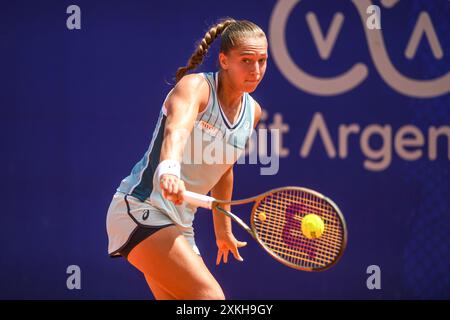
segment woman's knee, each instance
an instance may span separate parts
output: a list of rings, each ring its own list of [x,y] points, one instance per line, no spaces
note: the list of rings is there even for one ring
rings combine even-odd
[[[192,292],[192,296],[187,297],[186,299],[199,300],[225,300],[225,296],[223,291],[219,284],[212,284],[210,285],[206,285]]]
[[[213,290],[209,292],[206,299],[209,300],[225,300],[225,296],[223,291],[219,286],[219,289],[217,290]]]
[[[225,300],[225,296],[223,291],[219,284],[215,281],[212,283],[199,283],[195,286],[195,290],[193,287],[175,286],[174,287],[165,289],[152,279],[152,277],[144,274],[145,277],[150,288],[156,299],[160,299],[195,300]]]
[[[168,227],[157,232],[136,246],[128,255],[128,261],[145,275],[153,279],[158,284],[177,299],[193,299],[221,300],[225,299],[224,294],[220,286],[207,268],[202,259],[192,250],[191,246],[176,227]]]

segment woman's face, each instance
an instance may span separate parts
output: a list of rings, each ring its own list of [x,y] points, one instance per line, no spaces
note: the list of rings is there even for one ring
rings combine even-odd
[[[249,38],[242,41],[241,42],[238,47],[232,49],[226,54],[221,52],[219,55],[219,59],[222,69],[226,71],[231,84],[236,90],[251,93],[257,88],[265,73],[267,64],[267,49],[268,47],[266,37],[258,37],[256,38]]]

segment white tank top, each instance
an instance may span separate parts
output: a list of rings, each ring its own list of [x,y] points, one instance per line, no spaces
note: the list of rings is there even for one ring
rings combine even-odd
[[[255,101],[248,93],[244,93],[240,113],[235,123],[231,124],[226,117],[218,101],[217,95],[218,73],[209,72],[202,74],[208,82],[210,87],[210,95],[206,109],[197,115],[193,129],[184,149],[183,158],[181,165],[181,178],[184,182],[187,190],[206,195],[215,185],[226,171],[236,162],[239,157],[244,155],[246,145],[252,133],[254,120]],[[131,174],[122,181],[117,191],[129,194],[143,201],[147,201],[164,212],[176,223],[184,227],[191,227],[197,208],[186,203],[177,206],[170,201],[165,199],[162,195],[156,171],[159,161],[166,118],[166,110],[163,104],[151,142],[147,151],[144,156],[133,168]]]

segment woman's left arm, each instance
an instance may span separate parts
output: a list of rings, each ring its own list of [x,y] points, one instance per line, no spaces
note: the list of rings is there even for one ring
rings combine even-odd
[[[232,223],[230,218],[217,210],[213,209],[214,228],[216,239],[216,243],[218,247],[218,252],[216,264],[219,265],[223,256],[224,263],[227,263],[229,251],[231,251],[236,260],[243,261],[243,260],[239,253],[238,248],[243,247],[248,243],[239,241],[235,238],[232,232]],[[223,175],[211,191],[211,196],[218,199],[225,200],[231,200],[232,198],[234,176],[233,171],[233,166],[231,166]],[[255,100],[255,120],[253,126],[255,129],[261,117],[261,107]],[[231,205],[224,205],[224,210],[231,211]]]
[[[236,260],[243,261],[243,260],[239,253],[238,248],[245,246],[248,243],[239,241],[235,238],[232,232],[232,225],[231,218],[213,208],[214,231],[215,231],[216,242],[218,249],[216,264],[219,265],[222,258],[224,263],[227,263],[229,251],[231,251]],[[231,166],[223,175],[211,191],[211,196],[218,199],[225,200],[231,200],[233,188],[233,167]],[[223,205],[223,208],[228,211],[231,211],[231,205]]]

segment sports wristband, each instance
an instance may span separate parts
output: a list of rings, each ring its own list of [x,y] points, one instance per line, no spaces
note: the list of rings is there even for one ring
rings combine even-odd
[[[173,160],[168,159],[160,162],[156,170],[156,171],[158,175],[158,181],[160,181],[162,175],[164,174],[168,174],[176,176],[178,178],[180,178],[181,167],[179,162],[175,160]]]

